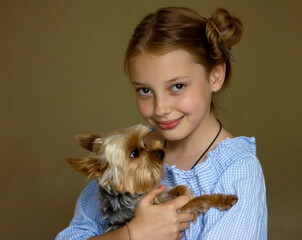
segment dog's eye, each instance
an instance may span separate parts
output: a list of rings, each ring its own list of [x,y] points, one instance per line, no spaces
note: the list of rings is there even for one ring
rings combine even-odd
[[[140,153],[139,149],[135,149],[131,152],[130,157],[131,158],[135,158],[139,157]]]

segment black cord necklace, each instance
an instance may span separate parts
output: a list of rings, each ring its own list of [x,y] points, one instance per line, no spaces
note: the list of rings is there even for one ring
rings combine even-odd
[[[217,119],[218,122],[220,127],[218,132],[214,139],[213,140],[207,148],[201,155],[194,164],[191,168],[192,169],[195,167],[202,158],[207,152],[216,140],[220,134],[221,130],[222,130],[222,126],[221,122]]]

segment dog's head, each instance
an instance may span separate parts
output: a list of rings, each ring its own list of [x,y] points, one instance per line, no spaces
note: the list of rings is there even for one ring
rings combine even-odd
[[[156,132],[152,132],[149,127],[141,125],[136,125],[132,127],[102,135],[97,134],[91,135],[80,135],[76,137],[80,146],[88,150],[90,154],[82,159],[66,159],[67,162],[75,169],[85,174],[90,178],[96,180],[100,186],[111,188],[123,193],[128,192],[132,194],[144,194],[153,190],[159,185],[164,173],[163,166],[164,151],[163,140]]]

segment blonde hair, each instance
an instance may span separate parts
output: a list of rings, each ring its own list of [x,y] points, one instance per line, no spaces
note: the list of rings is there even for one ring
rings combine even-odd
[[[149,53],[155,55],[161,55],[177,49],[182,49],[188,51],[194,58],[196,62],[204,66],[208,74],[216,66],[224,62],[226,63],[226,74],[224,86],[228,83],[231,75],[231,62],[234,58],[230,52],[232,46],[240,41],[243,29],[241,21],[237,18],[232,16],[226,9],[216,9],[210,18],[206,19],[193,10],[185,7],[166,7],[158,10],[154,13],[149,14],[137,25],[129,42],[125,57],[124,66],[125,71],[131,78],[130,66],[135,57],[143,53]],[[212,109],[214,105],[212,101]]]

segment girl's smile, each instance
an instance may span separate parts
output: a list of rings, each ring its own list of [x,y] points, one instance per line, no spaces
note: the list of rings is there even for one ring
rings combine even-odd
[[[172,120],[166,121],[158,121],[157,123],[158,127],[162,129],[163,130],[169,130],[174,128],[179,124],[180,124],[181,121],[183,117],[180,117],[180,118]]]

